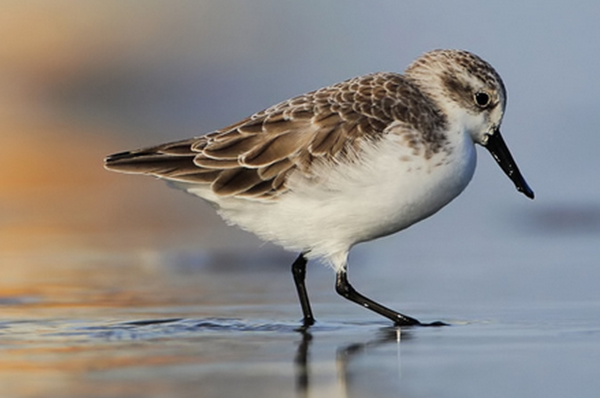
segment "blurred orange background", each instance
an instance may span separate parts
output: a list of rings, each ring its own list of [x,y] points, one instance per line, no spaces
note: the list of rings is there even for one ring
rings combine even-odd
[[[169,51],[179,52],[169,44],[177,30],[177,21],[188,12],[200,12],[209,5],[184,4],[179,11],[170,9],[168,3],[132,7],[120,2],[38,1],[3,1],[0,6],[0,262],[3,276],[0,280],[0,297],[37,296],[58,300],[61,293],[56,286],[86,286],[107,275],[106,259],[119,254],[131,257],[116,273],[122,279],[105,283],[127,283],[126,274],[138,275],[135,258],[165,247],[196,244],[217,247],[222,244],[224,234],[231,235],[209,208],[182,194],[177,194],[151,179],[135,178],[111,173],[103,169],[103,159],[107,154],[155,142],[158,130],[168,123],[144,130],[153,121],[136,123],[130,120],[136,109],[122,116],[122,105],[142,103],[149,98],[160,101],[160,92],[145,92],[143,81],[138,91],[127,99],[128,87],[118,88],[131,76],[170,73],[171,69],[163,65],[170,60]],[[171,134],[190,134],[190,129],[181,128]],[[183,24],[180,30],[195,29],[192,24]]]

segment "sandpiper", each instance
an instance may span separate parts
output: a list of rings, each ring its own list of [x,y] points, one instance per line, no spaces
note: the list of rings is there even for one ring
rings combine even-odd
[[[225,221],[300,254],[291,267],[302,310],[304,328],[313,325],[314,319],[305,285],[306,260],[318,257],[329,263],[336,273],[335,289],[340,295],[391,320],[398,326],[426,324],[381,305],[357,292],[348,281],[348,252],[355,244],[398,232],[435,213],[461,193],[472,178],[476,164],[475,143],[487,149],[519,191],[533,199],[534,194],[522,176],[499,131],[506,105],[506,90],[501,78],[491,65],[470,52],[458,50],[435,50],[420,56],[401,74],[380,72],[354,78],[287,100],[222,129],[202,136],[107,156],[104,167],[115,171],[153,175],[209,202]]]

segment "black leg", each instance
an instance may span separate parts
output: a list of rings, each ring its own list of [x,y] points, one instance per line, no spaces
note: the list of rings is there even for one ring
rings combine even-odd
[[[404,326],[425,325],[413,318],[406,316],[381,305],[373,301],[359,293],[351,286],[347,278],[347,272],[344,269],[336,274],[336,292],[347,299],[375,312],[393,321],[396,326]],[[439,326],[444,325],[441,323],[434,324],[427,324],[427,326]]]
[[[305,283],[306,267],[307,261],[302,252],[292,265],[292,272],[300,303],[303,314],[303,327],[305,328],[313,325],[315,321],[312,313],[306,288]]]

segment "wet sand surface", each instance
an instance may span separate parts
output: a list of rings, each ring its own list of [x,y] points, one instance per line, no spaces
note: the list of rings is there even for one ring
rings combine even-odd
[[[287,268],[277,267],[274,260],[258,253],[229,260],[234,262],[261,261],[267,265],[252,264],[247,269],[220,269],[220,259],[205,259],[201,254],[180,259],[155,253],[125,254],[81,253],[43,254],[30,262],[10,263],[20,270],[3,277],[0,324],[0,390],[3,396],[57,397],[82,396],[193,396],[210,397],[233,396],[271,397],[302,396],[507,396],[594,396],[600,385],[597,376],[600,347],[600,304],[586,300],[554,300],[524,296],[506,301],[464,286],[454,286],[463,293],[419,292],[445,283],[433,276],[434,282],[411,286],[415,281],[404,277],[403,288],[394,290],[392,282],[379,289],[381,277],[358,271],[356,280],[370,293],[425,320],[443,320],[451,326],[432,328],[397,328],[332,294],[330,271],[317,269],[309,279],[318,323],[307,332],[298,331],[299,310]],[[400,273],[391,268],[383,277],[403,280]]]

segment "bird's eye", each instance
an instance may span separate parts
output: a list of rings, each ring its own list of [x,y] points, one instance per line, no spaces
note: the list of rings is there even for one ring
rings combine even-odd
[[[490,97],[487,93],[479,91],[481,92],[475,92],[474,98],[475,102],[478,106],[483,108],[490,104]]]

